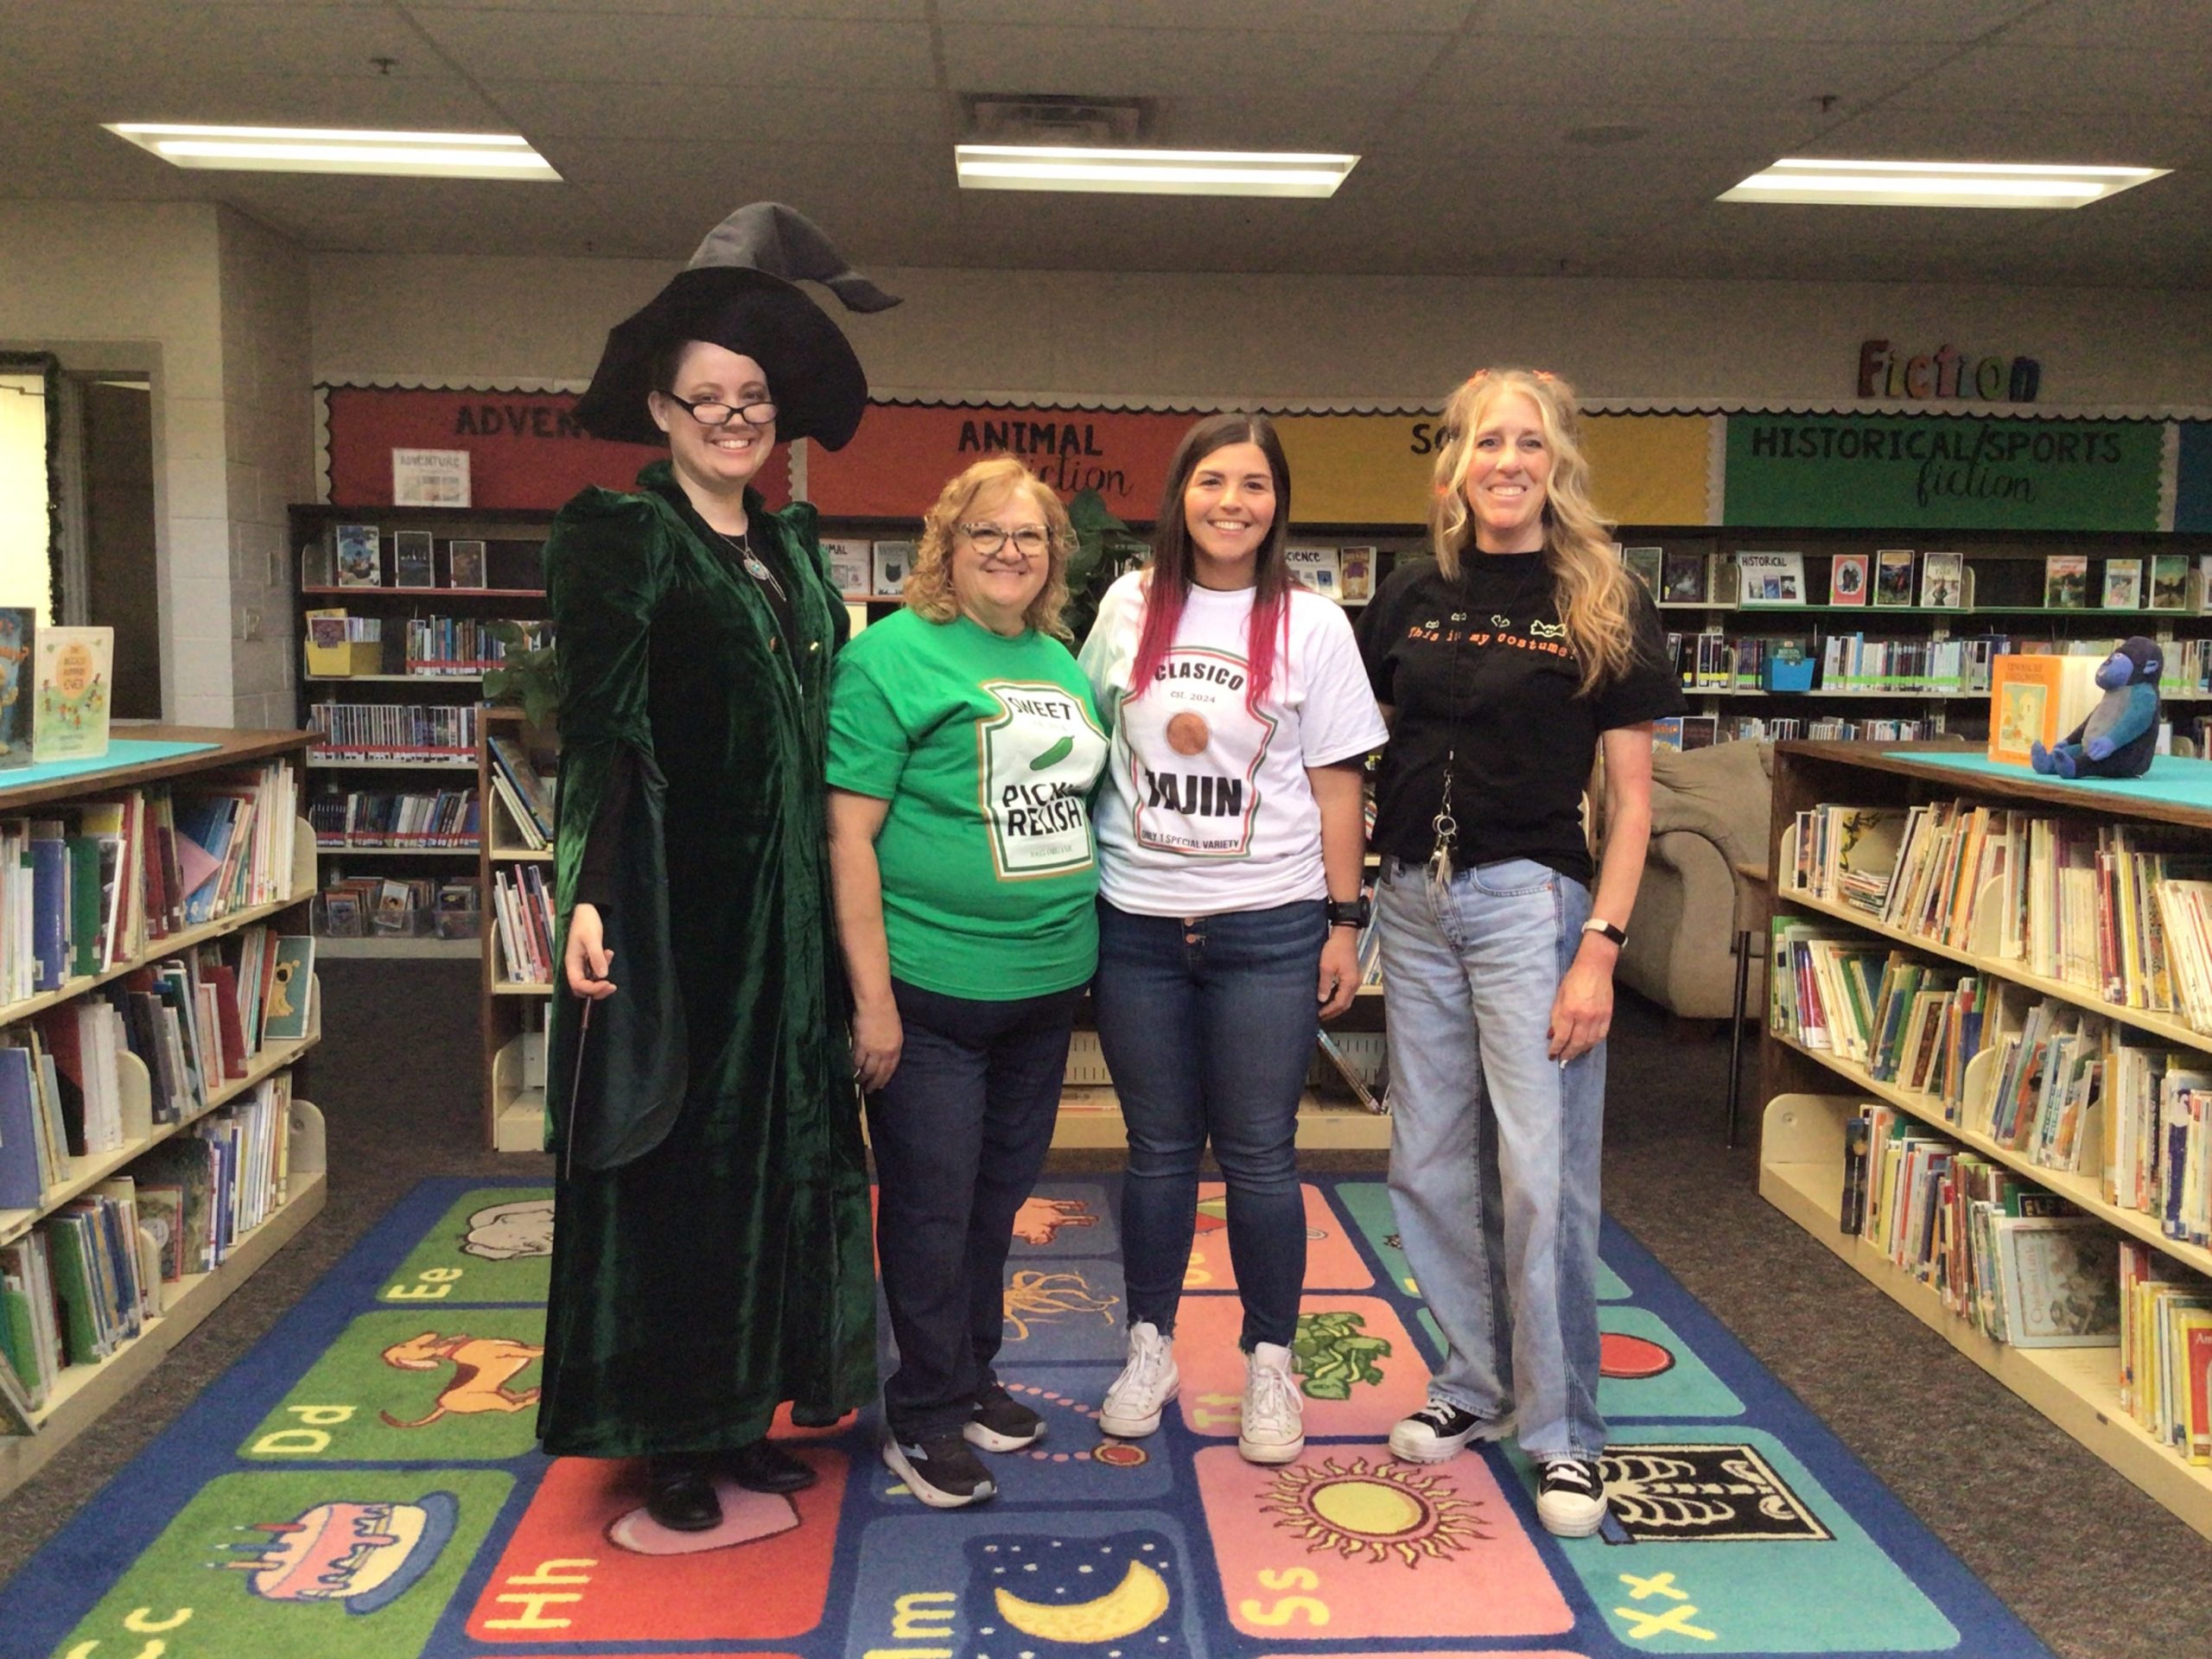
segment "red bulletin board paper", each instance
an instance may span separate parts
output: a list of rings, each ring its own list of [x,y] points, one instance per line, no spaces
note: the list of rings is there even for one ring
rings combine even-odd
[[[349,507],[387,506],[392,500],[391,449],[404,448],[465,450],[469,454],[473,506],[504,510],[553,510],[589,485],[630,490],[641,467],[667,454],[662,447],[601,441],[583,435],[572,421],[577,394],[416,388],[327,387],[330,500]],[[771,508],[788,504],[791,495],[788,448],[779,445],[754,481]]]
[[[945,483],[976,461],[1001,452],[1023,460],[1065,499],[1085,488],[1096,488],[1109,510],[1121,518],[1149,520],[1156,514],[1174,448],[1198,416],[1184,413],[1039,408],[872,404],[851,442],[836,453],[810,444],[807,461],[808,495],[825,515],[918,518],[935,500]]]

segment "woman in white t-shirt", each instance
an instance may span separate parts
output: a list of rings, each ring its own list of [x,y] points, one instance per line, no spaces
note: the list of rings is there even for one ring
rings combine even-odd
[[[1363,830],[1361,763],[1388,738],[1345,616],[1335,602],[1293,584],[1284,558],[1291,485],[1280,440],[1264,416],[1224,415],[1199,421],[1175,453],[1146,569],[1121,578],[1105,597],[1079,659],[1114,734],[1109,779],[1095,810],[1101,880],[1097,1029],[1128,1130],[1129,1156],[1122,1209],[1129,1326],[1128,1363],[1105,1397],[1099,1426],[1122,1438],[1152,1433],[1179,1384],[1171,1338],[1194,1230],[1200,1155],[1210,1139],[1226,1181],[1229,1244],[1245,1313],[1240,1345],[1248,1358],[1238,1449],[1255,1463],[1288,1462],[1303,1448],[1300,1389],[1289,1370],[1307,1239],[1294,1152],[1297,1107],[1321,1020],[1344,1012],[1356,993]]]

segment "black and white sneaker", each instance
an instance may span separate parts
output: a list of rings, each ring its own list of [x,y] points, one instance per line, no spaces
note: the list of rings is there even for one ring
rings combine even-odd
[[[946,1433],[912,1443],[887,1437],[881,1447],[882,1461],[906,1483],[914,1497],[929,1507],[945,1509],[962,1507],[988,1500],[995,1495],[995,1484],[961,1433]]]
[[[1036,1412],[1014,1399],[1003,1384],[994,1382],[977,1401],[969,1421],[963,1426],[963,1433],[969,1443],[984,1451],[1002,1453],[1022,1450],[1045,1438],[1047,1427],[1044,1419]]]
[[[1393,1455],[1402,1460],[1421,1463],[1442,1462],[1462,1452],[1471,1442],[1497,1440],[1510,1431],[1513,1420],[1510,1412],[1502,1418],[1486,1418],[1433,1396],[1424,1408],[1398,1422],[1390,1433],[1389,1444]]]
[[[1584,1537],[1598,1532],[1607,1512],[1602,1471],[1596,1461],[1567,1458],[1548,1459],[1541,1466],[1537,1500],[1538,1517],[1548,1531],[1557,1536]]]

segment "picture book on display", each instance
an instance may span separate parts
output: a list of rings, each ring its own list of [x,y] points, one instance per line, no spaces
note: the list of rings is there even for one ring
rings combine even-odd
[[[877,597],[899,597],[912,569],[916,544],[912,542],[884,540],[873,543],[873,587],[868,590]]]
[[[428,588],[435,587],[435,544],[431,531],[407,530],[394,533],[394,587],[404,588]]]
[[[1340,562],[1340,601],[1348,605],[1364,604],[1373,598],[1379,550],[1373,546],[1347,546],[1339,550]]]
[[[2152,556],[2150,561],[2150,585],[2147,607],[2155,611],[2182,612],[2189,607],[2190,569],[2187,554],[2162,554]]]
[[[337,584],[341,587],[381,587],[380,530],[374,524],[340,524],[334,528]]]
[[[2088,601],[2088,557],[2084,555],[2051,555],[2045,557],[2044,607],[2052,609],[2085,609]]]
[[[2105,561],[2101,608],[2128,610],[2142,608],[2144,601],[2142,584],[2143,563],[2140,558],[2114,558]]]
[[[1660,603],[1702,606],[1708,601],[1707,560],[1702,553],[1693,551],[1667,551],[1662,558]]]
[[[108,750],[114,632],[113,627],[51,626],[38,631],[36,653],[36,687],[34,721],[34,756],[38,762],[103,757]]]
[[[873,590],[873,546],[868,540],[849,538],[823,537],[819,544],[830,567],[831,578],[842,595],[869,595]]]
[[[1833,560],[1830,575],[1829,605],[1841,607],[1859,607],[1867,604],[1869,563],[1866,554],[1839,554]]]
[[[2101,658],[2086,656],[2010,653],[1998,657],[1992,666],[1988,759],[2024,766],[2031,764],[2031,745],[2040,742],[2047,750],[2082,723],[2102,695],[2094,678]]]
[[[1621,556],[1629,571],[1656,601],[1662,596],[1661,582],[1664,551],[1659,547],[1627,547],[1621,550]]]
[[[1874,581],[1873,603],[1878,607],[1896,607],[1912,605],[1916,555],[1912,550],[1890,549],[1877,550]]]
[[[1969,605],[1968,578],[1962,555],[1956,552],[1930,551],[1922,556],[1920,605],[1926,608],[1961,608]]]
[[[34,759],[34,723],[37,612],[32,607],[0,607],[0,770],[29,766]]]
[[[448,585],[454,589],[480,589],[486,585],[486,556],[485,542],[480,539],[454,539],[448,542]]]

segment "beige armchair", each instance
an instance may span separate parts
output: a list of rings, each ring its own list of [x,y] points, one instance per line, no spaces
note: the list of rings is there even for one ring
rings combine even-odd
[[[1643,878],[1617,970],[1617,979],[1682,1019],[1726,1020],[1733,1007],[1733,938],[1738,916],[1751,916],[1756,894],[1733,868],[1737,863],[1765,864],[1772,784],[1772,745],[1745,740],[1684,753],[1660,749],[1653,756],[1652,830]],[[1764,1007],[1764,982],[1756,978],[1746,1005],[1756,1010]]]

